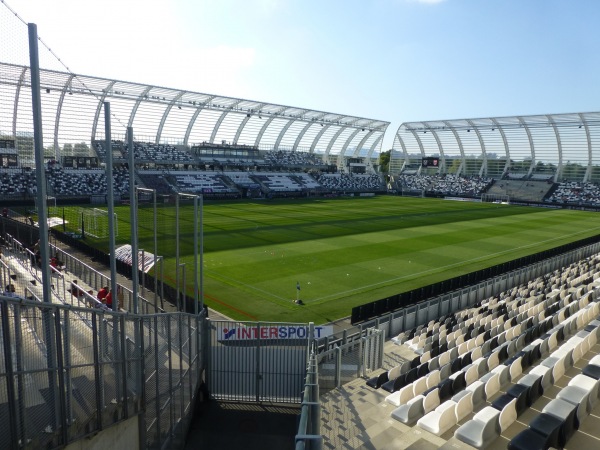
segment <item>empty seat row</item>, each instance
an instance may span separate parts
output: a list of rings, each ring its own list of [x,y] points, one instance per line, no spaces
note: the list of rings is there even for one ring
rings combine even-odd
[[[531,420],[527,429],[516,435],[509,444],[508,448],[512,450],[519,450],[543,448],[561,448],[565,446],[574,432],[579,428],[581,423],[598,403],[600,391],[600,355],[595,355],[589,364],[584,367],[581,374],[574,376],[569,382],[567,386],[560,391],[554,399],[543,408],[542,412]],[[590,330],[594,340],[596,331]],[[599,322],[591,327],[598,329]]]
[[[550,384],[544,382],[545,373],[539,373],[532,370],[493,402],[491,406],[486,407],[474,416],[472,420],[464,424],[455,431],[454,436],[464,442],[477,448],[485,448],[499,436],[527,407],[531,406]],[[564,364],[572,366],[581,355],[583,350],[597,341],[597,327],[592,326],[593,330],[581,332],[574,335],[544,361],[553,368],[551,383],[555,383],[564,373]],[[578,324],[583,325],[577,318],[592,319],[592,314],[597,314],[599,310],[599,305],[594,303],[577,312],[567,323],[558,325],[552,331],[557,333],[560,328],[568,332],[576,330]],[[568,389],[562,396],[572,396],[572,400],[582,401],[582,393],[574,389]],[[574,379],[569,383],[575,384],[582,381],[580,378]],[[510,411],[505,414],[502,421],[502,413],[508,406]],[[597,399],[598,395],[596,386],[593,396]],[[497,409],[497,414],[489,408]],[[573,352],[576,347],[580,351]],[[514,416],[513,420],[506,420]],[[538,448],[536,447],[522,447],[526,448]]]

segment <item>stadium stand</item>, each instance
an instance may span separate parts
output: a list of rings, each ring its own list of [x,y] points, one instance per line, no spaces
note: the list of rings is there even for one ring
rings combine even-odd
[[[560,182],[556,189],[545,201],[552,203],[571,204],[582,204],[596,206],[600,206],[600,188],[596,183],[582,182]]]
[[[314,154],[303,152],[278,150],[276,151],[268,151],[264,156],[264,160],[267,165],[285,167],[293,166],[298,167],[306,167],[322,165],[324,164],[320,157]]]
[[[401,332],[387,345],[390,368],[360,385],[360,379],[347,385],[343,392],[329,395],[324,400],[322,426],[327,430],[325,447],[332,448],[341,442],[353,442],[353,435],[331,421],[350,404],[358,413],[354,421],[361,436],[369,436],[369,442],[377,442],[375,448],[409,447],[412,442],[444,448],[507,448],[513,449],[562,448],[567,444],[586,448],[587,430],[583,427],[591,412],[597,410],[600,373],[597,342],[600,335],[600,305],[598,299],[600,255],[593,256],[477,303],[472,307],[445,315],[424,325]],[[385,432],[370,426],[386,414],[399,422],[390,422]],[[366,389],[379,393],[365,404]],[[372,421],[366,421],[370,412]]]
[[[174,189],[172,185],[167,181],[168,177],[168,173],[164,171],[160,170],[153,171],[151,170],[147,170],[143,171],[139,171],[138,176],[141,182],[149,189],[155,189],[158,195],[165,195],[173,193]]]
[[[211,196],[218,196],[221,198],[235,198],[239,197],[239,191],[227,185],[220,173],[176,172],[171,172],[170,178],[174,180],[181,192],[200,193]]]
[[[317,180],[324,188],[337,191],[381,191],[385,189],[380,177],[376,174],[321,174]]]
[[[552,183],[545,181],[537,181],[526,179],[504,179],[496,181],[488,190],[487,193],[494,195],[506,195],[512,200],[528,202],[542,202],[551,190],[553,187]]]
[[[477,177],[463,177],[450,174],[446,175],[401,175],[397,177],[404,189],[411,190],[422,190],[428,193],[455,196],[478,197],[494,182],[491,178]]]
[[[107,193],[106,172],[101,169],[76,169],[62,168],[57,165],[47,171],[47,177],[50,195],[63,196],[73,196],[100,195]],[[118,194],[126,194],[129,190],[129,171],[125,168],[115,168],[113,171],[114,179],[113,184],[114,192]]]
[[[21,168],[2,168],[0,171],[0,196],[11,198],[29,196],[33,195],[37,192],[37,188],[35,175],[35,171]]]
[[[265,187],[267,192],[279,193],[297,193],[302,192],[302,185],[290,175],[286,174],[256,173],[251,177],[258,183]]]
[[[150,162],[158,164],[195,164],[196,160],[186,151],[182,151],[177,147],[172,145],[148,143],[138,142],[134,142],[134,153],[136,160],[138,160],[142,163]],[[122,152],[123,158],[127,158],[128,151],[127,146],[123,146]]]

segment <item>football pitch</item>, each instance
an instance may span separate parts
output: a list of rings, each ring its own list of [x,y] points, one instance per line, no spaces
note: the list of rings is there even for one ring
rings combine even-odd
[[[352,307],[561,245],[600,233],[600,213],[433,199],[379,196],[368,198],[356,198],[221,202],[204,204],[203,212],[204,234],[204,301],[209,307],[237,320],[283,321],[323,323],[350,315]],[[175,206],[161,203],[157,209],[158,254],[165,257],[165,282],[175,283]],[[180,208],[180,262],[186,264],[187,294],[193,298],[193,207],[183,204]],[[140,206],[138,216],[139,249],[153,250],[153,211],[151,206]],[[119,219],[117,245],[130,243],[129,206],[114,207]],[[107,251],[107,239],[97,239],[87,236],[85,241]],[[303,305],[294,302],[298,293]]]

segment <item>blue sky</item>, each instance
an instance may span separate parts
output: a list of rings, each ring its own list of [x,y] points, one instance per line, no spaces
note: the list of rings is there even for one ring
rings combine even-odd
[[[39,36],[76,73],[309,108],[390,121],[382,149],[391,148],[395,131],[402,122],[512,115],[599,111],[600,35],[600,1],[592,0],[162,0],[55,0],[5,0],[25,21],[37,23]]]

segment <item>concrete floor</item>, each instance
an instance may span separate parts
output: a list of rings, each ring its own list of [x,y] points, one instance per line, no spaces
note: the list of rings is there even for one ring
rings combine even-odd
[[[198,405],[196,412],[192,421],[185,446],[185,450],[200,449],[233,449],[256,450],[291,450],[295,449],[294,440],[297,430],[297,422],[300,411],[299,405],[281,404],[244,404],[232,402],[219,402],[212,400]]]

